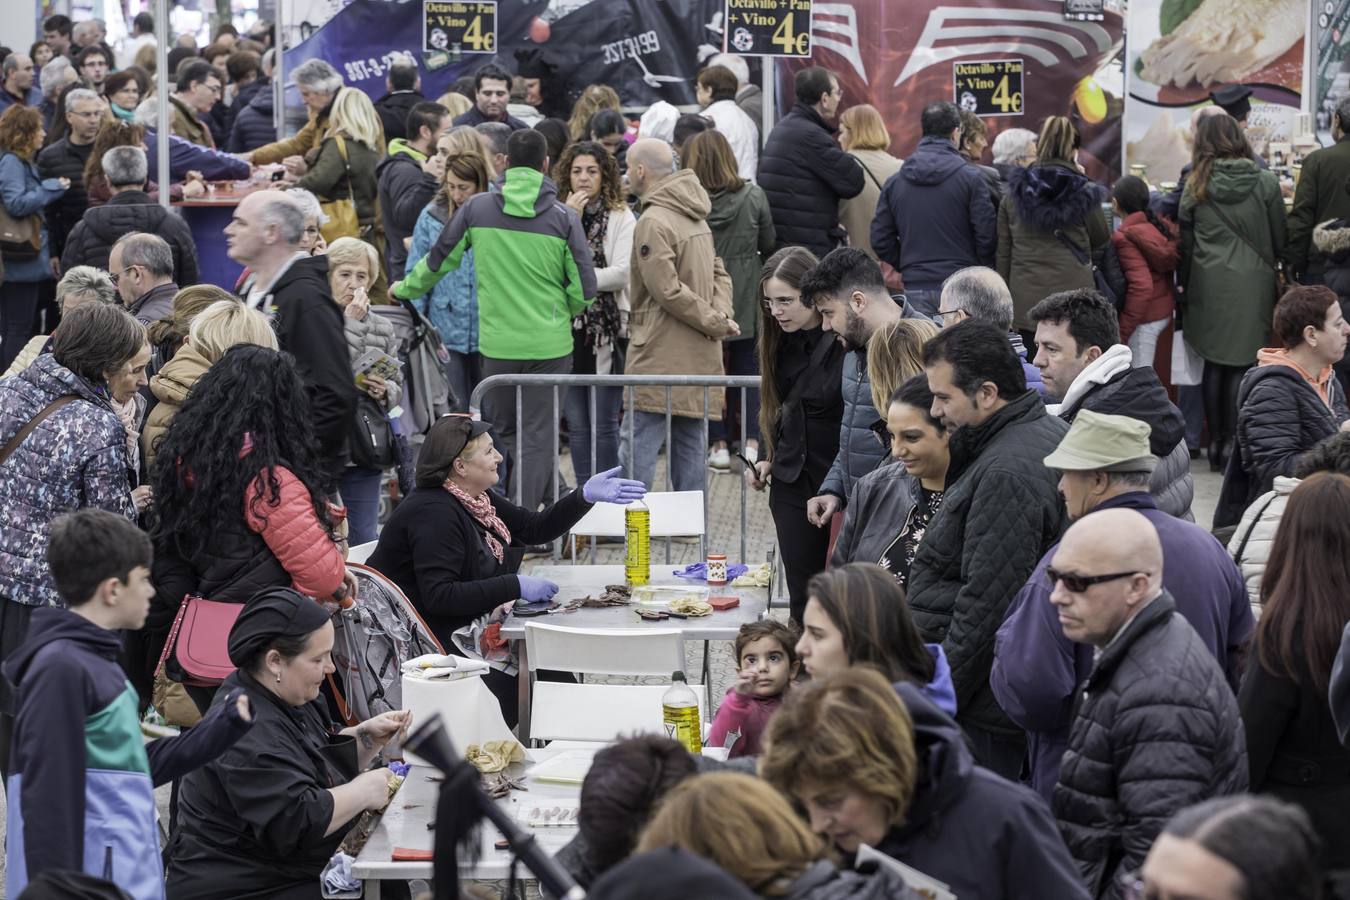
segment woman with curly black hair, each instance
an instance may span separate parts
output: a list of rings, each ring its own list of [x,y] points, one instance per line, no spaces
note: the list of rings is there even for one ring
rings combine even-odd
[[[554,170],[560,198],[580,216],[594,260],[597,289],[596,301],[573,320],[574,344],[572,374],[622,374],[628,333],[627,322],[630,309],[628,294],[631,249],[636,219],[625,203],[618,163],[605,146],[592,140],[569,144]],[[622,388],[595,387],[593,410],[589,394],[592,388],[576,387],[568,390],[564,408],[577,484],[583,484],[592,474],[618,466],[619,415],[622,402]]]
[[[157,594],[146,629],[165,633],[186,594],[242,604],[265,587],[291,587],[317,600],[345,597],[352,588],[334,532],[333,512],[320,487],[324,480],[303,385],[290,356],[267,348],[243,345],[231,348],[197,382],[161,440],[152,477],[158,517],[152,531],[155,548],[153,575]],[[193,697],[201,705],[210,696]]]

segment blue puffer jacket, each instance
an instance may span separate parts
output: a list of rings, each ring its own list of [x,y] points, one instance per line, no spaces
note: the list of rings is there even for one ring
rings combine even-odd
[[[7,212],[17,220],[36,214],[41,216],[45,207],[63,195],[66,191],[55,178],[42,180],[35,165],[11,153],[0,153],[0,198]],[[32,259],[4,258],[3,280],[22,283],[32,283],[51,279],[48,234],[45,221],[41,229],[41,247],[39,255]]]
[[[459,268],[450,271],[424,296],[414,301],[436,328],[447,348],[459,353],[472,353],[478,350],[479,331],[478,310],[473,251],[468,249]],[[424,208],[415,225],[407,260],[406,271],[410,272],[429,251],[448,221],[446,210],[433,201]]]
[[[977,265],[990,266],[996,252],[996,211],[984,175],[959,154],[951,141],[941,137],[924,137],[898,173],[890,177],[883,186],[869,236],[876,255],[900,271],[908,288],[934,288],[959,269]]]
[[[835,494],[845,505],[855,480],[871,472],[889,456],[888,449],[880,443],[870,427],[882,417],[873,404],[865,347],[847,353],[843,364],[842,383],[844,410],[841,422],[839,449],[834,462],[821,485],[820,494]]]
[[[245,105],[239,107],[234,117],[226,149],[232,153],[243,153],[276,141],[277,135],[273,120],[274,106],[274,96],[270,84],[254,91]]]
[[[49,403],[66,394],[79,398],[48,415],[0,466],[0,597],[31,606],[61,605],[45,561],[50,523],[59,515],[85,507],[101,508],[137,520],[130,492],[128,453],[124,427],[103,393],[56,362],[51,354],[42,354],[31,366],[14,376],[0,380],[0,445],[6,443]]]

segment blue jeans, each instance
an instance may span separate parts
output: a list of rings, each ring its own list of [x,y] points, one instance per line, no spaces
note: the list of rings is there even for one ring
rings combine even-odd
[[[376,540],[378,536],[378,522],[380,502],[380,491],[383,479],[383,470],[354,467],[348,467],[341,478],[339,491],[347,510],[347,520],[349,528],[349,545],[354,546]]]
[[[706,458],[702,419],[675,415],[671,419],[671,439],[673,447],[667,449],[671,488],[676,491],[706,491]],[[666,490],[666,485],[653,484],[658,453],[665,441],[665,414],[637,411],[633,415],[634,447],[630,447],[628,423],[624,422],[620,436],[620,458],[630,477],[641,481],[653,490]]]
[[[593,474],[611,469],[619,465],[619,423],[623,400],[623,389],[618,387],[595,387],[595,422],[591,421],[589,387],[572,387],[564,396],[564,412],[568,426],[568,440],[577,486],[582,486]],[[594,458],[592,458],[592,434],[594,434]]]
[[[476,352],[462,353],[447,348],[449,357],[445,365],[446,374],[452,393],[456,400],[455,412],[469,412],[470,398],[473,390],[482,379],[481,372],[480,357]]]
[[[940,319],[937,314],[940,307],[941,285],[932,286],[920,285],[911,286],[906,284],[904,296],[917,311],[928,317]]]

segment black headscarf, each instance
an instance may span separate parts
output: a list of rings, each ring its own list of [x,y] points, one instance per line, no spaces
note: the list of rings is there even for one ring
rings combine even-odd
[[[228,640],[228,653],[232,663],[241,668],[255,659],[258,653],[279,637],[303,638],[322,627],[330,618],[331,614],[323,605],[291,588],[275,587],[258,592],[248,601],[231,629]]]

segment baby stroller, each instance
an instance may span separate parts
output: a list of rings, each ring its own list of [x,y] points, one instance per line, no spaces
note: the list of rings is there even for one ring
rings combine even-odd
[[[419,614],[397,585],[375,569],[350,562],[347,567],[358,582],[357,600],[334,615],[335,638],[332,658],[336,671],[328,677],[341,717],[351,726],[387,711],[402,709],[401,666],[406,661],[425,654],[446,652]]]

